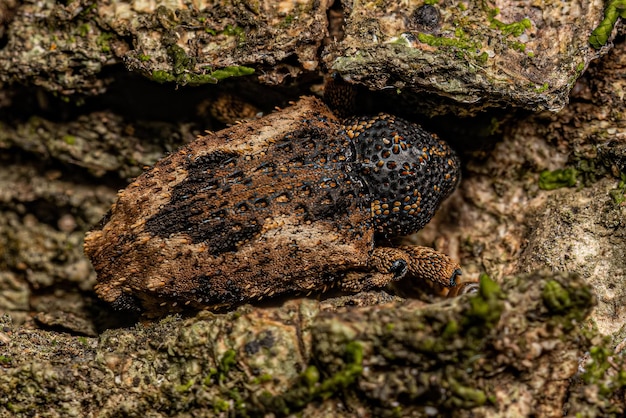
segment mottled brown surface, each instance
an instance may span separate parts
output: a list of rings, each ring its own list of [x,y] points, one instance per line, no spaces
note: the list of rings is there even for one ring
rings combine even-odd
[[[415,125],[384,115],[373,118],[348,120],[345,129],[318,99],[304,98],[294,106],[251,123],[242,124],[201,138],[159,162],[122,192],[101,226],[87,235],[84,247],[100,277],[96,290],[103,299],[121,308],[143,307],[151,311],[178,309],[182,304],[197,307],[228,307],[282,293],[322,290],[345,278],[344,288],[355,291],[381,286],[405,276],[429,279],[445,286],[454,286],[460,269],[457,263],[444,255],[424,247],[374,249],[375,232],[384,235],[406,235],[422,228],[458,181],[458,159],[446,144]]]
[[[327,136],[340,128],[338,121],[317,101],[307,100],[295,112],[277,113],[252,125],[241,125],[206,136],[158,163],[121,193],[119,201],[112,208],[110,218],[102,230],[90,233],[86,239],[86,250],[100,276],[100,283],[95,289],[106,300],[125,307],[129,302],[123,299],[133,294],[148,301],[154,298],[204,305],[228,306],[256,297],[268,296],[277,291],[313,289],[325,285],[317,281],[345,268],[364,267],[373,242],[373,229],[367,226],[369,216],[357,197],[363,194],[362,185],[350,183],[343,169],[334,170],[324,161],[335,160],[347,153],[345,143]],[[312,170],[306,167],[315,164],[329,168]]]

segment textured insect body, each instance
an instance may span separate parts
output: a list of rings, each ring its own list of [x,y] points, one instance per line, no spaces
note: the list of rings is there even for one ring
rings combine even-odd
[[[365,119],[354,119],[346,121],[346,134],[356,142],[359,177],[365,182],[372,196],[371,209],[377,231],[389,235],[406,235],[419,231],[431,219],[440,203],[454,190],[459,179],[459,163],[456,156],[446,143],[416,125],[386,114],[382,114],[373,118]]]
[[[337,284],[350,291],[378,287],[404,276],[423,276],[447,286],[454,285],[459,266],[444,255],[423,247],[375,247],[375,235],[406,235],[423,227],[443,199],[453,190],[458,180],[458,161],[447,145],[414,125],[386,115],[340,122],[316,99],[304,98],[292,107],[258,120],[202,137],[161,161],[119,193],[119,197],[100,227],[87,234],[84,247],[98,273],[97,292],[103,299],[121,308],[143,308],[150,312],[165,311],[178,304],[202,308],[228,307],[278,294],[322,290]]]

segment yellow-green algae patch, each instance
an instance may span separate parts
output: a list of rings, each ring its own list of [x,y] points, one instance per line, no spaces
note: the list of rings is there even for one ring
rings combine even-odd
[[[597,28],[594,29],[589,38],[589,43],[593,48],[598,49],[605,45],[617,21],[618,16],[624,19],[626,18],[626,0],[610,0],[605,7],[604,18],[600,23]]]

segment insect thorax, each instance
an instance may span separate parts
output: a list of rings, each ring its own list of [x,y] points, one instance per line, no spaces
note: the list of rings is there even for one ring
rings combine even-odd
[[[368,189],[372,216],[377,232],[386,236],[411,234],[419,230],[431,219],[440,203],[452,193],[460,178],[459,162],[453,150],[444,142],[415,124],[386,114],[381,114],[371,118],[354,118],[347,121],[344,126],[346,135],[354,141],[357,152],[356,172]]]

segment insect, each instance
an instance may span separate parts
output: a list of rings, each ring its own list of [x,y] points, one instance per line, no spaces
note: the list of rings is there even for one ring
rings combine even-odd
[[[118,194],[118,198],[99,226],[87,234],[84,248],[98,274],[97,295],[121,309],[143,309],[148,312],[177,310],[184,306],[213,309],[229,308],[251,301],[282,294],[324,290],[335,285],[350,292],[382,287],[395,280],[425,280],[454,288],[460,266],[446,255],[426,247],[384,246],[385,238],[417,232],[430,220],[440,203],[453,191],[459,180],[459,160],[447,144],[413,124],[386,114],[370,118],[356,118],[339,121],[321,101],[307,96],[285,110],[202,137],[161,160]]]

